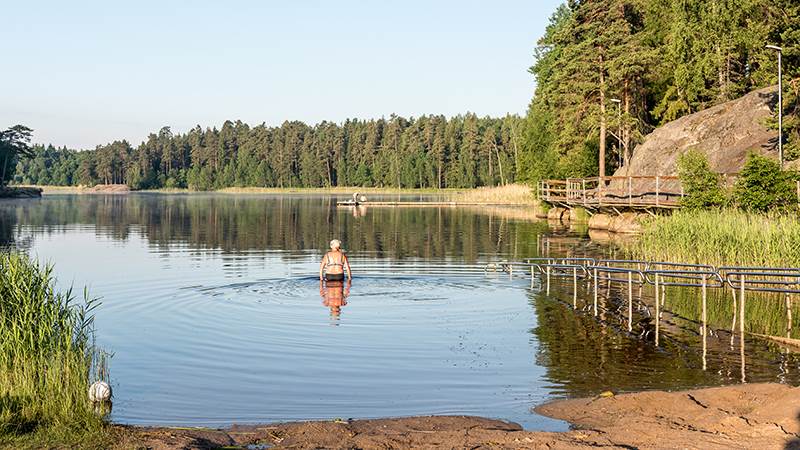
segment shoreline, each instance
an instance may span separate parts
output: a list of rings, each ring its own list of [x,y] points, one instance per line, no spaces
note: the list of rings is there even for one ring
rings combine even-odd
[[[370,448],[547,448],[584,449],[600,447],[615,448],[672,448],[676,446],[707,449],[748,448],[775,449],[800,448],[800,388],[774,383],[736,385],[674,392],[650,391],[592,398],[559,400],[536,407],[536,413],[570,422],[572,430],[564,432],[527,431],[513,422],[470,416],[425,416],[356,420],[313,421],[249,425],[235,425],[225,429],[112,426],[119,438],[116,448],[144,447],[154,449],[273,448],[330,449]]]
[[[315,195],[339,195],[346,196],[343,200],[350,199],[354,192],[364,195],[393,196],[440,196],[436,203],[448,203],[448,206],[526,206],[539,208],[539,201],[534,197],[530,188],[523,185],[512,185],[463,189],[459,188],[444,188],[440,189],[422,188],[408,188],[348,187],[290,188],[232,187],[207,191],[196,191],[185,188],[132,190],[123,185],[100,185],[92,187],[72,186],[37,186],[21,185],[17,188],[40,189],[45,196],[58,195],[123,195],[140,193],[162,195],[207,195],[211,194],[234,195],[281,195],[292,196]],[[426,206],[426,202],[420,201],[415,206]],[[370,206],[368,199],[366,206]]]

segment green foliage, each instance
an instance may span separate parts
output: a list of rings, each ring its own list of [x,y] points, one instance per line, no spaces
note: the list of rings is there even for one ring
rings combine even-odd
[[[795,182],[797,174],[791,171],[781,171],[779,163],[773,159],[755,154],[749,154],[735,186],[734,195],[736,203],[744,210],[758,212],[765,212],[774,208],[782,208],[795,205],[798,201]]]
[[[0,188],[6,185],[8,181],[14,178],[15,171],[18,159],[23,158],[31,158],[33,155],[29,146],[32,130],[22,125],[17,125],[0,132]]]
[[[720,185],[720,175],[711,170],[707,157],[702,153],[696,150],[690,150],[678,158],[678,174],[686,195],[681,201],[681,206],[692,209],[715,207],[723,206],[727,202],[725,192]]]
[[[800,4],[795,0],[735,0],[726,2],[697,0],[586,0],[568,2],[557,9],[535,51],[535,64],[529,69],[536,79],[536,90],[527,114],[521,160],[527,161],[520,178],[531,181],[543,178],[592,175],[598,172],[598,155],[603,142],[601,124],[607,125],[605,150],[608,175],[618,166],[620,148],[632,149],[653,128],[664,123],[732,99],[758,88],[776,84],[776,60],[774,52],[764,48],[765,44],[783,45],[784,49],[785,98],[784,105],[787,156],[800,156],[800,105],[797,79],[800,75]],[[594,157],[588,159],[586,150],[592,146]],[[619,109],[611,101],[612,97],[620,100]]]
[[[501,118],[478,117],[474,113],[447,119],[441,115],[407,119],[393,115],[389,118],[369,121],[349,120],[341,124],[326,122],[311,126],[298,122],[287,122],[279,127],[250,126],[241,122],[225,122],[220,130],[195,128],[183,135],[174,133],[166,126],[135,148],[125,141],[116,141],[89,151],[78,151],[40,146],[34,146],[32,160],[19,162],[15,182],[28,184],[85,185],[123,183],[134,189],[185,187],[196,190],[209,190],[230,187],[281,187],[377,186],[407,188],[467,188],[514,183],[522,160],[519,155],[521,119],[511,115]]]
[[[95,414],[87,396],[93,365],[96,360],[91,313],[97,303],[87,299],[84,305],[77,304],[70,291],[60,292],[56,289],[51,267],[42,267],[24,255],[15,253],[0,253],[0,443],[15,442],[28,436],[63,434],[79,436],[84,433],[99,432],[104,426],[103,420]]]

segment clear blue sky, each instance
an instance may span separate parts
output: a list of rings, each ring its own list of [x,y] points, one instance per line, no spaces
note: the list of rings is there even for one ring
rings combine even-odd
[[[535,86],[527,69],[533,62],[533,48],[560,0],[432,1],[223,1],[26,1],[4,4],[0,43],[4,61],[0,76],[0,128],[20,123],[34,128],[34,141],[85,149],[125,137],[135,146],[165,124],[182,133],[194,125],[219,126],[226,119],[274,125],[290,120],[340,122],[347,118],[375,118],[396,113],[407,117],[433,113],[451,115],[472,111],[482,116],[524,112]]]

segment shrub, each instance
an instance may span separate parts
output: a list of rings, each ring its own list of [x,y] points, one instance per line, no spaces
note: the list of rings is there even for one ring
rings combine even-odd
[[[782,171],[778,162],[770,158],[751,153],[748,156],[734,190],[734,198],[739,207],[747,211],[764,212],[774,208],[783,208],[796,204],[798,199],[795,190],[796,173],[792,171]]]
[[[706,155],[696,150],[692,149],[678,158],[678,173],[686,196],[681,201],[681,205],[689,209],[696,209],[723,206],[728,200],[725,192],[720,185],[720,175],[711,170]]]

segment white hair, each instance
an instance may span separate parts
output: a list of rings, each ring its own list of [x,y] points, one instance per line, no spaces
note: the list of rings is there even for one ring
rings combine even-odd
[[[341,247],[341,243],[338,239],[334,239],[330,241],[330,247],[333,248],[339,248]]]

